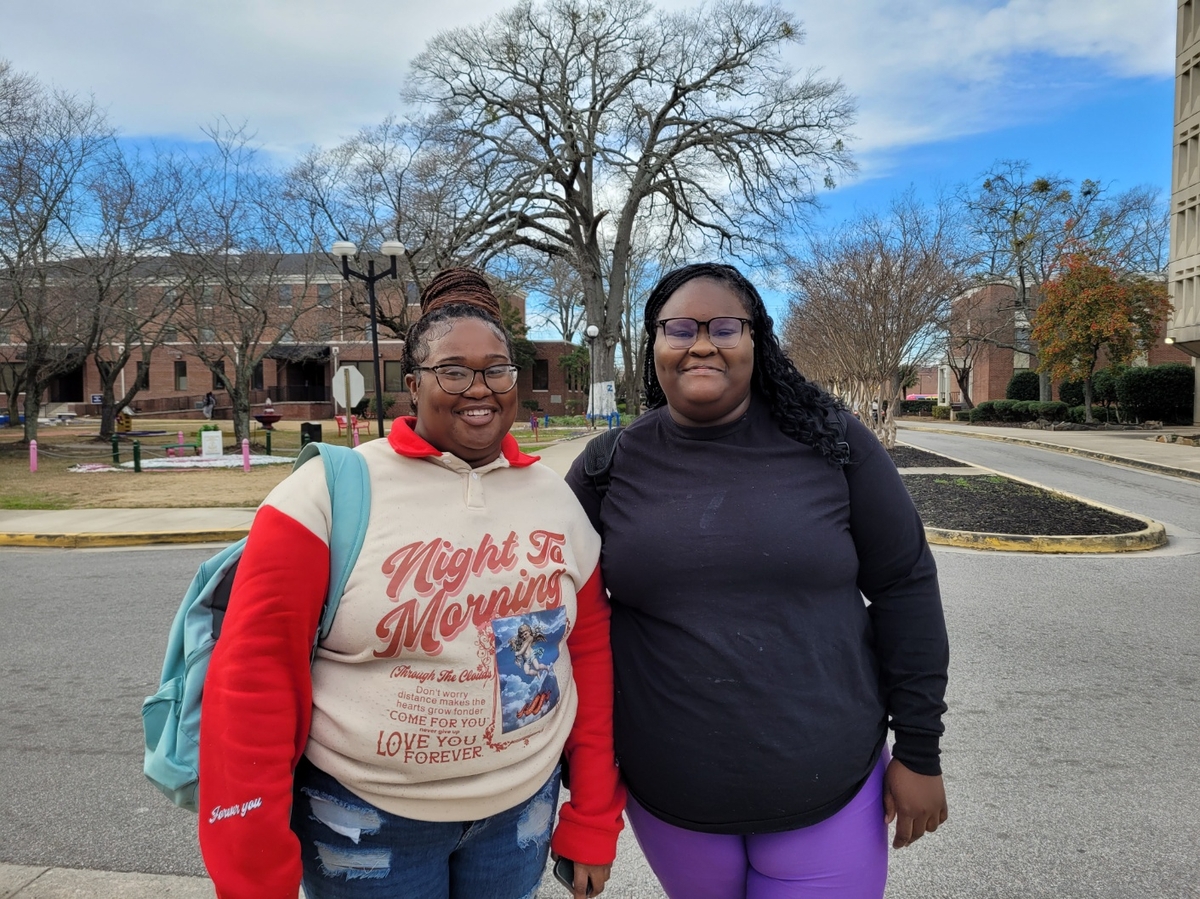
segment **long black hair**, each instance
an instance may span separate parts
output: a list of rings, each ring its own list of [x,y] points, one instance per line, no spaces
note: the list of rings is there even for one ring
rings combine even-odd
[[[715,281],[728,287],[736,294],[751,320],[754,344],[751,387],[766,400],[772,416],[784,434],[800,442],[814,447],[834,464],[839,457],[838,436],[830,422],[831,415],[843,407],[838,400],[805,378],[783,351],[773,330],[773,322],[758,291],[735,267],[717,263],[697,263],[671,270],[654,287],[646,302],[644,322],[647,339],[644,367],[644,382],[647,404],[652,409],[666,404],[666,397],[658,380],[654,360],[654,349],[659,314],[669,298],[687,282],[699,278]]]

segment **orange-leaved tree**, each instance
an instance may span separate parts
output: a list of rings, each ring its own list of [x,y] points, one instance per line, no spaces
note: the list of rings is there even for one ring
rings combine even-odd
[[[1046,371],[1054,378],[1084,380],[1085,421],[1092,422],[1093,375],[1102,347],[1112,363],[1128,364],[1153,344],[1171,309],[1165,284],[1137,275],[1118,274],[1096,251],[1078,247],[1061,257],[1056,276],[1043,286],[1043,299],[1034,316],[1032,336],[1039,346],[1039,370]]]

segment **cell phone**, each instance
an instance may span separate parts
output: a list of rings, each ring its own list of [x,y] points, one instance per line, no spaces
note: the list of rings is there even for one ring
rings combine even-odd
[[[572,893],[574,892],[574,862],[570,859],[564,857],[560,857],[555,860],[552,871],[555,878],[557,880]],[[591,882],[589,877],[587,888],[587,895],[591,896],[593,891]]]

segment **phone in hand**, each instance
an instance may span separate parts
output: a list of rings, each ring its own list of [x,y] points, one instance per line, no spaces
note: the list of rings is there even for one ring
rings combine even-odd
[[[574,864],[572,860],[564,857],[558,857],[555,861],[552,871],[555,878],[569,891],[574,892]],[[591,896],[593,891],[591,882],[589,877],[587,888],[587,895]]]

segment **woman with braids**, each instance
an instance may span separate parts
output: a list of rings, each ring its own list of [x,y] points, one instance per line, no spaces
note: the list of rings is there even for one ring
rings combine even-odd
[[[369,473],[371,504],[365,539],[328,635],[309,658],[329,575],[330,501],[321,460],[309,461],[272,491],[258,511],[236,576],[225,622],[206,677],[201,744],[200,843],[219,897],[295,899],[301,880],[308,899],[526,899],[536,893],[550,848],[575,862],[575,895],[600,894],[614,857],[624,799],[612,752],[612,680],[608,605],[599,572],[600,539],[560,477],[520,451],[509,431],[516,413],[516,371],[496,296],[480,274],[456,268],[435,276],[421,296],[422,315],[407,334],[404,365],[415,416],[396,420],[387,438],[359,446]],[[572,793],[554,826],[563,752],[572,770]]]
[[[936,574],[921,522],[885,449],[837,401],[801,376],[781,350],[759,293],[735,268],[699,263],[671,271],[647,299],[645,386],[649,410],[621,433],[603,494],[578,461],[567,478],[603,538],[602,569],[612,608],[616,754],[629,795],[627,814],[648,861],[671,899],[881,898],[886,881],[888,822],[895,821],[894,847],[905,847],[946,820],[947,809],[938,760],[948,649]]]

